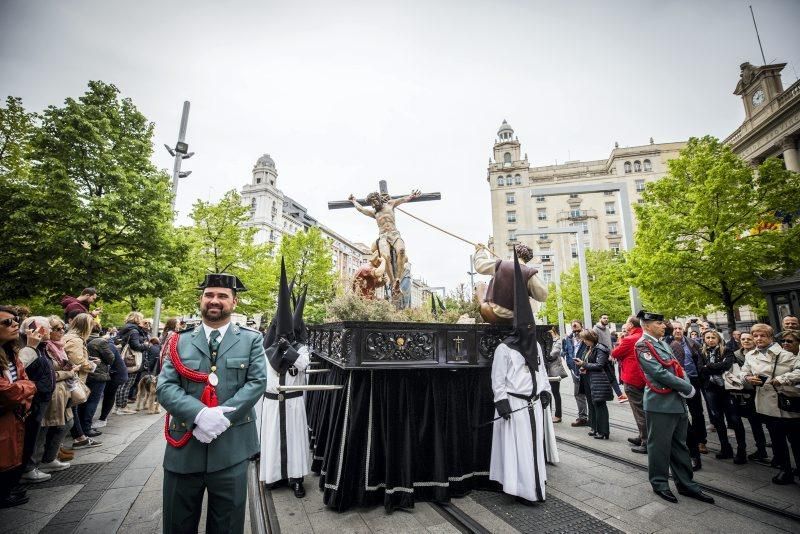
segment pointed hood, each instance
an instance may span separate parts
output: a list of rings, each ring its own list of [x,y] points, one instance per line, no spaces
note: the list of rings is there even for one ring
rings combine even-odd
[[[284,374],[299,356],[298,352],[290,346],[294,339],[294,329],[292,313],[290,305],[290,295],[287,280],[284,260],[281,258],[281,272],[278,293],[277,309],[275,315],[265,338],[266,356],[272,368],[280,374]],[[281,337],[289,342],[289,346],[280,346]]]
[[[438,317],[437,307],[436,305],[435,296],[431,291],[431,311],[434,317]]]
[[[527,288],[519,262],[516,250],[514,250],[514,301],[513,332],[503,341],[506,345],[522,354],[531,372],[537,372],[539,365],[539,359],[538,346],[536,338],[536,326],[529,300]]]
[[[296,307],[294,311],[293,319],[294,335],[296,343],[304,344],[307,342],[308,334],[306,326],[304,321],[303,316],[307,293],[308,286],[306,285],[303,289],[297,301]]]
[[[294,310],[297,306],[297,297],[296,297],[294,292],[294,288],[296,281],[296,275],[294,275],[293,278],[288,287],[290,296],[291,298],[292,310]]]

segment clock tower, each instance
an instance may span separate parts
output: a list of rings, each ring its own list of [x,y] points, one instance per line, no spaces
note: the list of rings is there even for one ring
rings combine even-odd
[[[746,62],[740,66],[741,72],[734,94],[741,96],[743,100],[747,120],[754,118],[764,110],[770,108],[769,104],[783,91],[780,73],[787,63],[772,64],[758,67]]]

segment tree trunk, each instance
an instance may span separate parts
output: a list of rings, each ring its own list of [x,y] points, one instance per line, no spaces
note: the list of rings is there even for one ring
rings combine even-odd
[[[724,281],[721,281],[722,300],[726,311],[728,327],[731,332],[736,329],[735,310],[731,292]]]

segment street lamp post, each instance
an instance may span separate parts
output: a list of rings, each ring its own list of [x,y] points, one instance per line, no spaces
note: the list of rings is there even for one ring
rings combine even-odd
[[[568,195],[573,194],[609,192],[617,193],[620,206],[620,213],[623,229],[623,249],[628,252],[634,248],[634,238],[631,206],[628,191],[628,184],[624,182],[609,182],[604,183],[539,187],[531,190],[531,197]],[[641,309],[641,302],[637,287],[629,286],[629,292],[630,304],[633,316]],[[579,245],[579,256],[581,251]]]
[[[469,263],[469,271],[466,271],[470,278],[470,284],[471,290],[470,301],[475,298],[475,289],[474,276],[479,273],[473,271],[474,267],[474,256],[470,254]]]
[[[525,235],[558,234],[575,234],[577,243],[577,250],[579,267],[581,294],[583,306],[583,310],[584,324],[587,328],[591,326],[592,322],[588,284],[588,279],[583,242],[578,234],[580,229],[576,227],[547,227],[533,230],[524,230],[515,232],[517,236]]]
[[[534,254],[535,256],[542,257],[547,257],[551,259],[553,264],[553,272],[554,282],[556,289],[557,311],[558,315],[559,333],[564,336],[565,328],[564,309],[561,289],[560,276],[560,269],[558,256],[552,252],[539,252]]]
[[[172,200],[171,204],[174,218],[179,179],[188,177],[192,171],[181,171],[181,164],[183,160],[192,157],[194,152],[188,152],[188,144],[185,140],[190,106],[190,101],[184,101],[183,106],[178,138],[174,149],[168,145],[164,145],[166,149],[174,158],[172,181]],[[154,306],[153,321],[153,335],[158,336],[159,330],[162,301],[160,297],[156,297]]]

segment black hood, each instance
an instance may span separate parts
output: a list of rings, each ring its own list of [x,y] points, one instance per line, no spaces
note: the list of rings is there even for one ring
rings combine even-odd
[[[306,285],[301,292],[296,305],[293,316],[293,324],[295,341],[296,343],[305,344],[308,338],[308,332],[303,317],[304,310],[307,294],[308,285]]]
[[[281,338],[285,338],[290,344],[294,341],[294,328],[292,312],[290,305],[290,294],[287,282],[285,264],[282,257],[281,262],[281,272],[278,293],[277,309],[273,320],[274,328],[271,323],[265,341],[266,355],[271,366],[279,373],[285,372],[296,360],[299,355],[291,346],[281,347],[280,342]]]
[[[531,371],[535,373],[539,366],[539,355],[536,337],[536,326],[529,300],[527,285],[523,277],[516,251],[514,249],[514,289],[513,332],[503,341],[507,346],[521,353]]]

